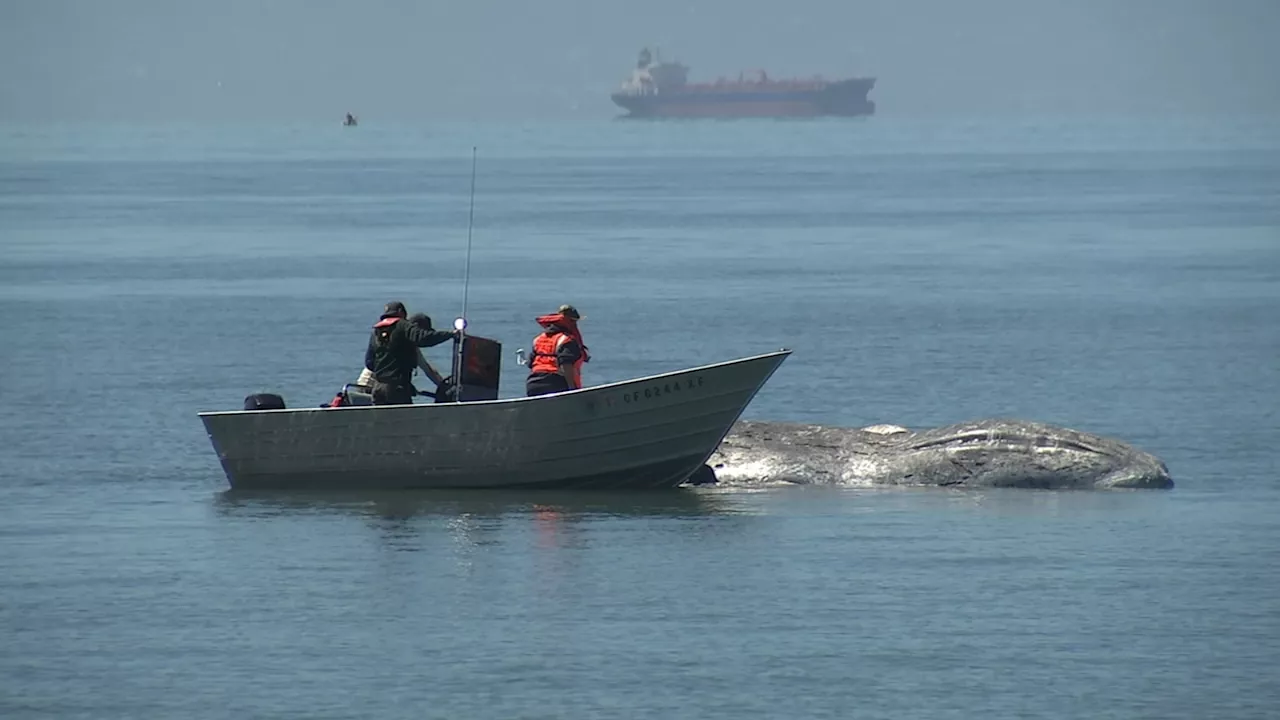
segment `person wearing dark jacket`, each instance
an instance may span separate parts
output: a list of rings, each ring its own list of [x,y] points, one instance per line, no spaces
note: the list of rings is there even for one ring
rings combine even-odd
[[[371,371],[373,378],[372,400],[374,405],[388,405],[411,404],[414,392],[411,381],[412,373],[418,365],[418,348],[438,345],[454,338],[456,332],[437,330],[408,320],[405,307],[402,302],[394,301],[387,304],[378,322],[374,324],[365,357],[365,367]]]
[[[534,340],[529,364],[530,372],[526,382],[527,396],[534,396],[582,388],[582,365],[590,359],[577,323],[583,318],[573,305],[562,305],[555,313],[539,316],[536,320],[544,331]]]
[[[421,348],[414,348],[417,355],[417,368],[423,372],[429,381],[439,386],[445,382],[445,378],[435,369],[423,354]],[[428,331],[433,330],[431,318],[423,313],[416,313],[408,318],[409,322]],[[373,373],[369,367],[363,367],[356,381],[356,385],[372,388],[374,384]]]

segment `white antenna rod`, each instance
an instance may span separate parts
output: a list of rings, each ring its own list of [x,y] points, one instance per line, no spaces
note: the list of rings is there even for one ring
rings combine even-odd
[[[469,217],[468,222],[467,245],[464,274],[464,281],[462,311],[460,317],[455,320],[454,327],[459,332],[459,336],[455,342],[456,351],[453,359],[453,389],[455,402],[461,402],[463,358],[463,351],[465,336],[469,282],[473,230],[477,149],[473,145],[471,176]]]
[[[476,173],[476,146],[473,147],[470,193],[470,203],[468,225],[466,258],[465,262],[463,298],[461,317],[465,320],[467,316],[467,306],[472,243]]]

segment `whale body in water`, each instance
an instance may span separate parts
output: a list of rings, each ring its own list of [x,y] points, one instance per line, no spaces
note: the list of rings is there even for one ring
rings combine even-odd
[[[861,485],[912,485],[950,487],[1006,487],[1059,489],[1171,488],[1174,484],[1164,463],[1154,456],[1118,440],[1037,422],[993,419],[967,422],[917,432],[890,424],[858,429],[789,423],[739,421],[691,482],[742,485],[787,483]]]

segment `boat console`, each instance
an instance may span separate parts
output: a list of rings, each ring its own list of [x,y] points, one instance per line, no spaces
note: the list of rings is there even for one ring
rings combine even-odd
[[[433,398],[436,403],[477,401],[498,399],[501,364],[501,343],[488,338],[469,335],[462,342],[461,383],[455,384],[451,375],[433,392],[421,392],[418,394]],[[340,394],[344,405],[357,406],[372,405],[372,387],[353,383],[344,385]],[[455,337],[453,348],[455,358],[458,351],[458,341]],[[460,385],[460,391],[455,393],[455,385]]]

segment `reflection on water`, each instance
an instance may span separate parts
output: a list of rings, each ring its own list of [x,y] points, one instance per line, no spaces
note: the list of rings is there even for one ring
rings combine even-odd
[[[626,492],[519,490],[459,490],[307,492],[225,490],[215,496],[216,512],[229,517],[262,518],[316,514],[368,518],[389,529],[398,523],[410,527],[415,519],[436,518],[480,536],[487,529],[497,528],[504,519],[531,520],[535,526],[549,528],[569,522],[618,518],[707,518],[721,516],[759,515],[784,508],[809,512],[818,507],[841,514],[881,513],[891,509],[975,510],[984,515],[1041,517],[1123,513],[1138,507],[1165,506],[1170,500],[1141,491],[1050,491],[1009,488],[856,487],[806,485],[762,488],[724,487],[685,488],[650,492]]]
[[[740,494],[681,489],[673,491],[633,492],[532,491],[528,490],[475,491],[299,492],[229,490],[216,494],[212,508],[218,516],[269,527],[287,537],[313,537],[315,532],[343,534],[349,531],[332,529],[334,520],[342,526],[353,521],[370,531],[377,547],[397,553],[447,548],[459,569],[470,570],[476,557],[493,563],[493,550],[502,548],[498,556],[529,551],[542,554],[538,562],[556,564],[568,560],[566,554],[581,550],[616,532],[617,523],[637,523],[650,532],[659,524],[683,537],[742,532],[747,516],[760,514],[759,504]]]
[[[450,491],[440,490],[376,492],[301,492],[227,490],[217,495],[216,507],[219,512],[235,516],[267,516],[303,513],[330,513],[362,515],[391,520],[405,520],[422,516],[493,518],[511,515],[533,515],[536,519],[597,516],[629,517],[634,516],[691,517],[751,512],[731,494],[700,492],[692,489],[656,492],[599,492],[498,490],[488,491]]]

